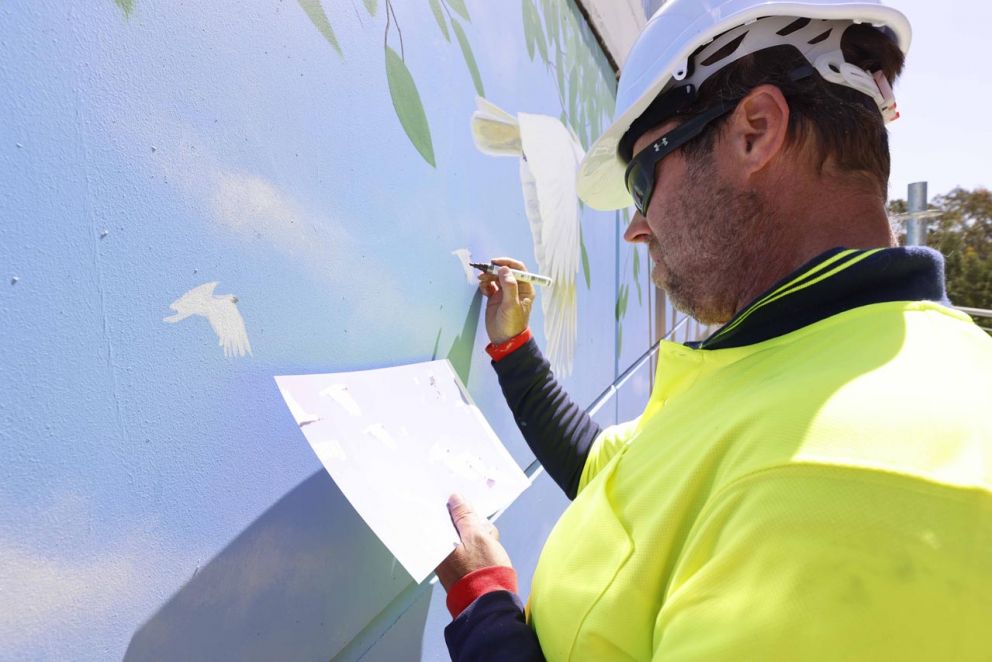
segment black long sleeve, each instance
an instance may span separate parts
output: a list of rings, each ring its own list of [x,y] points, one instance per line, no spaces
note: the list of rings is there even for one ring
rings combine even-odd
[[[539,662],[545,659],[535,632],[525,621],[523,606],[518,596],[507,591],[497,591],[481,595],[446,628],[444,634],[449,653],[453,662],[503,662],[507,661],[522,662]]]
[[[493,362],[504,396],[527,443],[547,472],[571,500],[576,496],[583,468],[593,442],[602,429],[571,399],[554,377],[548,361],[544,358],[535,341],[531,339],[515,351],[499,361]]]

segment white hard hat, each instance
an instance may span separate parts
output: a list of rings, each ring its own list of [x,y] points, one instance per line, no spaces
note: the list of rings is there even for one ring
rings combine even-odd
[[[619,80],[614,118],[611,125],[589,149],[578,173],[577,191],[581,199],[592,208],[607,210],[629,207],[633,201],[624,183],[625,161],[618,152],[619,143],[631,126],[664,90],[691,83],[697,89],[711,75],[740,57],[764,48],[785,44],[796,46],[822,76],[831,82],[854,88],[874,98],[887,121],[896,117],[894,100],[883,76],[874,76],[844,61],[840,48],[841,34],[850,22],[871,24],[886,31],[904,53],[908,51],[911,35],[910,23],[903,14],[874,0],[847,2],[832,0],[807,0],[796,2],[769,0],[669,0],[652,17],[630,51]],[[690,56],[706,44],[705,48],[689,63]],[[796,18],[813,19],[807,23],[796,22]]]

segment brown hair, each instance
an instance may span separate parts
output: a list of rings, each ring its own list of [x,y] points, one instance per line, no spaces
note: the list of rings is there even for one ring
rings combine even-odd
[[[817,172],[821,172],[827,159],[832,157],[839,171],[865,180],[886,197],[890,166],[887,133],[880,111],[872,98],[853,89],[828,82],[817,74],[792,82],[788,74],[808,62],[793,46],[783,45],[765,49],[743,57],[714,74],[701,85],[697,99],[683,114],[695,115],[723,100],[741,99],[752,89],[763,84],[771,84],[780,88],[789,103],[790,111],[787,144],[792,147],[808,146]],[[867,24],[851,24],[842,35],[841,47],[846,61],[870,72],[881,70],[891,84],[901,72],[905,57],[894,41],[877,29]],[[685,156],[692,158],[711,151],[726,117],[696,139],[683,147]]]

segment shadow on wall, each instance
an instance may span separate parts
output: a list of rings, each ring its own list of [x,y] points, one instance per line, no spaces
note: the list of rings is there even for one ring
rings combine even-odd
[[[309,477],[262,515],[202,569],[134,634],[125,655],[126,662],[173,659],[273,660],[278,659],[325,660],[332,658],[412,581],[358,515],[323,469]],[[419,659],[430,600],[419,600],[403,617],[402,641],[392,641],[405,659]]]

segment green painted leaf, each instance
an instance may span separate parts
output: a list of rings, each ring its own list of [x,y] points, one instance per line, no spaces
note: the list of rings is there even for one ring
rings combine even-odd
[[[544,18],[549,44],[555,47],[560,46],[560,19],[559,6],[557,2],[547,1],[543,2]]]
[[[132,12],[133,12],[135,0],[115,0],[115,2],[123,11],[126,17],[129,17]]]
[[[339,54],[343,55],[331,25],[329,19],[322,6],[320,0],[298,0],[299,4],[307,14],[313,24],[324,37]]]
[[[540,23],[536,23],[535,34],[535,41],[537,48],[541,55],[542,59],[546,64],[550,62],[548,47],[543,29],[540,25]]]
[[[391,47],[385,46],[386,72],[391,99],[396,113],[408,137],[419,153],[432,167],[436,166],[430,130],[421,99],[411,74],[400,56]]]
[[[536,46],[536,39],[534,33],[534,22],[533,17],[529,14],[528,9],[529,0],[523,0],[522,5],[522,18],[525,40],[529,58],[533,62]]]
[[[444,16],[439,0],[429,0],[430,7],[437,23],[446,41],[450,42],[450,34],[447,26],[447,22]]]
[[[464,0],[445,0],[449,6],[465,20],[467,21],[471,21],[466,5],[464,4]]]
[[[576,106],[579,83],[578,75],[579,69],[577,66],[572,66],[568,86],[569,111],[570,115],[574,117],[577,112]]]
[[[640,262],[639,247],[634,244],[633,251],[633,270],[634,280],[637,289],[638,305],[643,305],[642,296],[642,288],[640,278]]]
[[[452,20],[452,27],[473,80],[477,94],[484,97],[485,93],[480,73],[468,40],[463,29],[458,21]]]
[[[371,16],[375,16],[377,9],[377,0],[363,0],[365,6],[367,10]]]
[[[525,37],[527,41],[528,53],[532,61],[533,59],[535,48],[541,53],[542,59],[546,64],[548,61],[548,52],[540,17],[533,0],[523,0],[522,8],[525,33]]]
[[[585,243],[584,242],[584,237],[580,227],[580,236],[581,258],[583,273],[587,287],[587,289],[591,289],[590,263]]]

